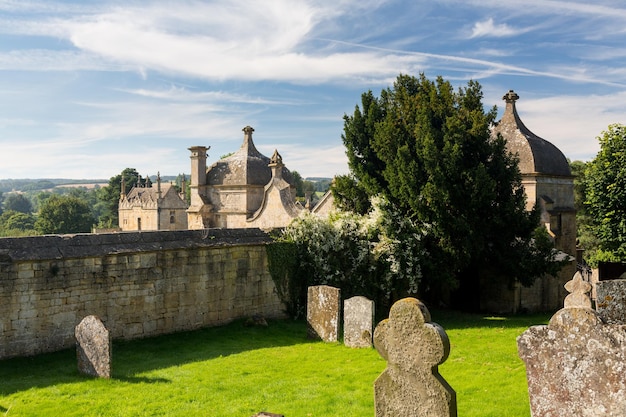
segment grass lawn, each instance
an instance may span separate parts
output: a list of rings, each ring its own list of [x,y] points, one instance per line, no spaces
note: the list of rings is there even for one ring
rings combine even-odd
[[[373,382],[386,365],[374,349],[351,349],[338,344],[306,341],[306,326],[304,322],[274,321],[267,328],[245,327],[239,322],[222,327],[128,342],[113,342],[113,377],[109,380],[94,379],[78,375],[74,350],[23,358],[0,361],[0,416],[183,416],[248,417],[260,411],[280,413],[288,417],[367,417],[374,416]],[[524,365],[518,357],[515,338],[531,325],[547,322],[549,315],[502,317],[488,317],[444,311],[431,311],[433,320],[443,326],[451,340],[451,356],[440,368],[440,373],[457,392],[459,417],[529,417]]]

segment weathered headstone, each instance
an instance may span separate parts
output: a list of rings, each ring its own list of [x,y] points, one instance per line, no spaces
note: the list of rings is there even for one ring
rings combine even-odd
[[[569,417],[573,416],[596,417],[616,417],[626,415],[626,326],[605,324],[601,319],[598,313],[591,308],[591,301],[588,295],[591,285],[583,280],[579,272],[564,286],[570,293],[564,301],[564,308],[555,313],[547,326],[534,326],[525,331],[517,340],[519,357],[525,362],[532,417]]]
[[[626,324],[626,279],[617,279],[613,280],[598,281],[596,284],[596,310],[605,322],[611,324]]]
[[[438,373],[438,366],[447,359],[450,349],[449,339],[443,328],[436,323],[432,323],[429,311],[422,302],[414,298],[405,298],[397,302],[391,307],[389,318],[379,323],[374,332],[374,344],[379,353],[387,362],[387,367],[374,383],[375,397],[375,417],[457,417],[456,393]]]
[[[108,331],[100,319],[95,316],[91,315],[84,318],[75,328],[75,335],[76,339],[78,368],[81,373],[97,377],[110,378],[111,374],[111,341]]]
[[[362,296],[355,296],[344,301],[344,344],[349,347],[360,348],[372,347],[372,343],[374,319],[374,301]]]
[[[308,337],[315,339],[320,339],[327,342],[335,342],[338,340],[340,317],[340,289],[331,286],[322,285],[308,287],[307,309]]]

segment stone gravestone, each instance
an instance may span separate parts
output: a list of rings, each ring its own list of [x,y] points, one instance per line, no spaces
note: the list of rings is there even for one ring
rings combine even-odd
[[[422,302],[414,298],[405,298],[397,302],[391,307],[389,318],[379,323],[374,332],[374,344],[379,353],[387,362],[387,367],[374,383],[375,399],[375,417],[457,417],[456,393],[438,373],[438,365],[443,363],[447,358],[450,350],[449,338],[443,328],[436,323],[432,323],[429,311]]]
[[[591,285],[583,280],[581,275],[578,271],[573,279],[564,286],[570,294],[565,298],[564,307],[553,315],[548,325],[534,326],[525,331],[517,340],[519,357],[525,362],[532,417],[569,417],[573,416],[596,417],[616,417],[626,415],[626,326],[605,324],[601,319],[598,313],[591,308],[591,301],[588,295]]]
[[[95,316],[91,315],[84,318],[75,328],[75,334],[77,345],[77,354],[78,368],[81,373],[97,377],[110,378],[111,374],[111,342],[109,333],[100,319]]]
[[[331,286],[322,285],[308,287],[307,309],[308,337],[315,339],[320,339],[326,342],[335,342],[338,340],[340,317],[340,289]]]
[[[609,324],[626,324],[626,281],[623,276],[619,279],[600,281],[596,282],[596,309],[604,321]]]
[[[356,296],[344,301],[344,344],[349,347],[360,348],[372,347],[372,337],[374,321],[374,301],[362,296]]]

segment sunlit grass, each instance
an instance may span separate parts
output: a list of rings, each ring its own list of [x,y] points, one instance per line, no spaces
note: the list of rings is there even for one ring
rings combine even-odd
[[[109,380],[92,379],[78,374],[73,350],[27,358],[0,361],[0,416],[250,416],[260,411],[280,413],[290,417],[373,416],[373,382],[386,365],[374,349],[350,349],[338,343],[309,342],[306,338],[306,326],[303,322],[277,321],[266,327],[245,327],[239,322],[223,327],[130,342],[115,342],[113,349],[113,377]],[[525,316],[495,320],[473,315],[434,311],[433,319],[445,328],[451,340],[452,350],[449,360],[440,367],[441,375],[456,389],[460,416],[528,417],[529,413],[524,366],[517,356],[515,338],[530,325],[545,322],[547,316]]]

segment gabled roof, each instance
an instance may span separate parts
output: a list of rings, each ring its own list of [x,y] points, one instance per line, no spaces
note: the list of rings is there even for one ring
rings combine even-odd
[[[512,89],[502,97],[506,102],[506,107],[502,118],[493,129],[493,135],[500,133],[507,141],[507,149],[519,157],[519,167],[522,174],[538,174],[552,176],[572,176],[568,161],[562,152],[553,144],[530,131],[521,120],[516,110],[515,103],[519,97]]]
[[[178,194],[172,184],[166,183],[160,185],[161,191],[160,200],[159,197],[159,184],[154,184],[150,187],[134,187],[124,196],[120,202],[120,207],[125,208],[136,206],[147,208],[152,207],[156,208],[158,204],[162,208],[187,208],[187,204],[183,200]]]

